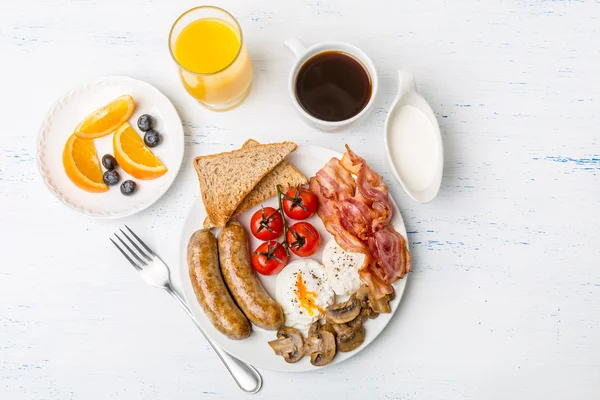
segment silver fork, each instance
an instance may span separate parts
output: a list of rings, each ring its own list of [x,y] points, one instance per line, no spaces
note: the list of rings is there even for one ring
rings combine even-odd
[[[169,268],[126,224],[126,228],[135,240],[130,237],[127,233],[120,229],[122,234],[133,247],[135,251],[116,233],[114,234],[126,251],[110,237],[110,240],[124,256],[142,276],[145,281],[151,286],[164,289],[173,297],[174,297],[194,322],[200,331],[215,351],[230,373],[235,381],[242,390],[252,394],[258,392],[262,385],[262,377],[255,368],[236,358],[230,355],[220,348],[204,331],[191,312],[186,303],[173,289],[170,281]]]

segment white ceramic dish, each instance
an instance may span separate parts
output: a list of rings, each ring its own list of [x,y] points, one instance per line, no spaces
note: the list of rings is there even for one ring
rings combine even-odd
[[[296,58],[290,72],[288,80],[288,89],[293,103],[297,111],[304,119],[310,125],[324,131],[335,131],[347,127],[364,118],[371,110],[378,91],[378,78],[377,71],[373,62],[363,51],[354,46],[344,42],[323,42],[315,44],[307,48],[297,39],[291,38],[284,43],[294,54]],[[305,111],[299,103],[295,91],[296,79],[298,72],[304,63],[309,60],[313,56],[326,51],[339,51],[349,54],[359,61],[367,70],[371,79],[371,96],[369,101],[361,111],[353,117],[342,121],[325,121],[314,117]]]
[[[242,360],[257,367],[275,371],[290,372],[313,371],[324,367],[316,367],[311,365],[308,356],[294,364],[286,363],[283,358],[274,354],[267,342],[276,338],[275,331],[267,331],[253,326],[253,331],[250,338],[238,341],[230,340],[215,329],[211,324],[198,303],[190,281],[186,259],[187,245],[189,238],[196,230],[200,229],[206,214],[200,195],[198,195],[190,210],[184,225],[181,239],[180,252],[180,270],[184,296],[193,314],[209,336],[215,340],[225,351]],[[341,158],[342,154],[320,147],[302,145],[286,159],[308,177],[313,175],[327,162],[333,157]],[[388,314],[382,314],[377,318],[365,323],[366,337],[362,345],[352,352],[346,353],[338,353],[330,365],[339,363],[355,355],[371,343],[383,330],[393,316],[403,295],[406,283],[406,278],[394,283],[396,297],[391,303],[392,312]],[[325,244],[332,237],[324,228],[319,218],[315,215],[308,220],[316,227],[320,234],[322,242],[320,250],[311,257],[319,261]],[[397,206],[392,199],[393,211],[392,224],[396,227],[397,231],[406,238],[406,229]],[[272,276],[260,276],[261,281],[271,296],[275,296],[275,283],[277,275]],[[247,228],[252,214],[259,209],[260,204],[240,216],[239,221]],[[250,241],[250,251],[254,250],[261,242],[247,231]],[[278,207],[276,198],[272,198],[262,204],[266,206]],[[299,259],[292,255],[291,260]]]
[[[438,122],[428,102],[417,92],[415,80],[413,75],[404,71],[398,71],[398,93],[389,111],[385,122],[384,139],[388,164],[394,175],[411,198],[420,203],[427,203],[434,199],[439,191],[443,173],[443,146]]]
[[[100,77],[92,80],[77,87],[57,101],[52,107],[43,122],[39,133],[37,145],[37,165],[41,176],[48,189],[65,205],[74,210],[89,216],[100,218],[118,218],[128,216],[147,208],[159,199],[168,189],[176,177],[182,162],[184,151],[184,133],[179,115],[170,100],[157,89],[147,83],[127,77]],[[131,196],[121,195],[119,185],[112,187],[105,193],[88,193],[78,188],[68,178],[62,165],[62,154],[65,143],[76,127],[86,116],[116,98],[127,93],[133,97],[136,105],[135,110],[129,122],[139,134],[136,122],[139,116],[146,113],[150,114],[155,118],[156,128],[162,135],[162,143],[152,150],[168,169],[167,173],[161,177],[153,180],[139,180],[131,177],[122,170],[118,169],[122,181],[132,178],[137,184],[137,192]],[[105,154],[114,154],[112,143],[113,134],[94,140],[99,160]]]

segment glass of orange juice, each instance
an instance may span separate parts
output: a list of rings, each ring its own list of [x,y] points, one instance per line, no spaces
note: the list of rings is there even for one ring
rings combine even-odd
[[[250,90],[253,69],[250,57],[244,41],[240,25],[234,17],[226,11],[220,8],[212,6],[201,6],[189,10],[180,16],[174,23],[169,36],[169,45],[171,54],[178,67],[181,80],[186,90],[205,108],[215,111],[226,111],[234,108],[241,104],[247,96]]]

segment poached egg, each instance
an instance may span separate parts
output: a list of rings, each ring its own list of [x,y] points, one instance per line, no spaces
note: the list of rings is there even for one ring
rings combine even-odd
[[[362,284],[358,271],[363,264],[365,259],[365,255],[361,253],[352,253],[346,251],[338,245],[334,238],[331,238],[324,249],[322,259],[331,287],[336,295],[342,296],[351,294],[357,291]]]
[[[312,323],[325,315],[325,309],[334,302],[335,294],[329,282],[325,267],[315,260],[304,259],[289,263],[279,274],[276,281],[276,300],[283,308],[286,318],[286,325],[302,330],[307,330]]]

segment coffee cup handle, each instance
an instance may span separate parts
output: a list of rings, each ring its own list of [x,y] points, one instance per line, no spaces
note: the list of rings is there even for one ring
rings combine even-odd
[[[298,39],[294,38],[288,38],[284,43],[284,45],[290,49],[294,55],[298,58],[303,54],[305,53],[306,49],[305,47]]]

